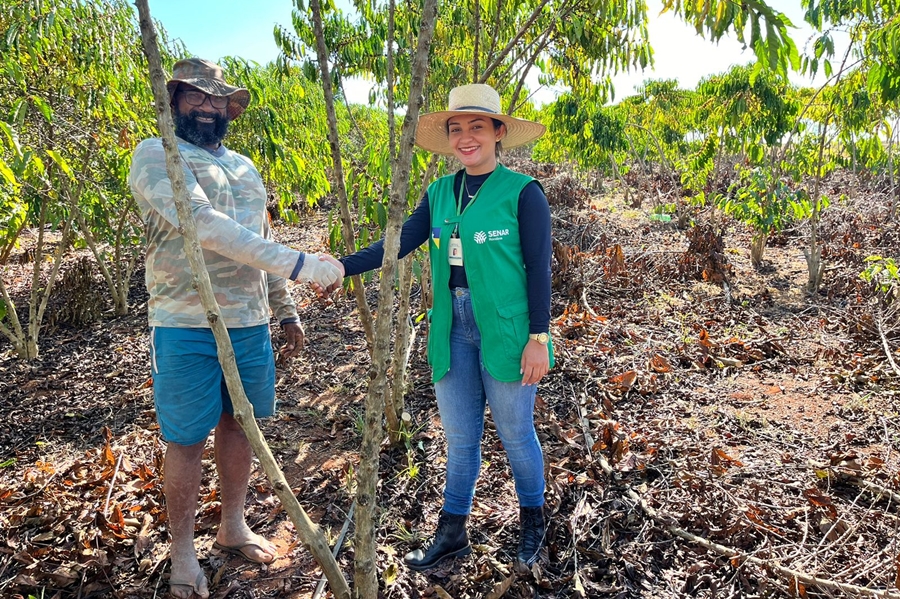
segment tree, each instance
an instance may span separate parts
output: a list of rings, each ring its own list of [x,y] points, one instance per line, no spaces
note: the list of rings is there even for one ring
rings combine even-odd
[[[229,127],[229,145],[252,159],[264,178],[267,188],[277,204],[281,215],[289,222],[297,222],[296,203],[298,196],[305,199],[305,207],[312,207],[331,190],[323,165],[328,161],[326,121],[315,116],[325,113],[323,90],[298,74],[279,68],[273,64],[262,66],[251,64],[239,58],[226,58],[223,65],[235,84],[246,88],[251,94],[251,104],[241,117]],[[346,131],[346,121],[339,124]]]
[[[698,87],[699,116],[696,121],[706,123],[706,134],[717,141],[718,148],[715,154],[711,154],[707,145],[700,152],[711,160],[710,172],[720,160],[728,160],[739,166],[741,180],[731,187],[728,194],[715,194],[712,200],[728,214],[749,225],[752,231],[750,250],[751,262],[756,268],[761,265],[766,242],[770,234],[782,229],[788,216],[786,208],[799,199],[783,179],[778,157],[783,138],[794,129],[800,106],[793,89],[784,77],[768,71],[758,71],[751,67],[733,67],[729,72],[704,79]],[[697,186],[690,172],[684,178]]]
[[[113,297],[115,313],[126,314],[128,287],[139,247],[141,227],[125,182],[132,141],[149,132],[150,116],[136,111],[136,107],[149,105],[149,91],[137,74],[143,66],[136,41],[132,9],[122,0],[49,0],[12,3],[0,18],[0,114],[6,116],[0,123],[0,217],[4,221],[0,238],[0,257],[3,262],[17,245],[23,228],[34,227],[38,234],[26,323],[21,317],[0,276],[0,328],[23,359],[34,359],[38,353],[38,337],[44,312],[58,274],[64,251],[74,242],[89,245]],[[61,233],[48,273],[44,273],[47,226]]]
[[[420,107],[420,99],[425,81],[426,66],[437,14],[437,0],[426,0],[423,9],[415,53],[408,57],[411,65],[409,99],[391,175],[392,181],[386,231],[384,260],[381,271],[382,280],[379,294],[378,315],[372,349],[373,371],[366,400],[365,421],[357,486],[355,577],[357,597],[376,598],[378,593],[374,537],[375,500],[381,440],[384,436],[381,421],[387,400],[392,397],[386,384],[390,352],[390,333],[393,322],[393,285],[399,247],[399,233],[407,201],[413,146]],[[323,81],[329,124],[329,137],[336,167],[340,176],[340,155],[327,49],[322,21],[322,11],[318,0],[310,0],[310,13],[316,41],[317,57]],[[393,72],[393,56],[389,51],[388,72]],[[393,4],[388,13],[393,33]],[[389,155],[394,156],[395,151],[392,144]],[[387,44],[392,45],[394,41],[389,35]],[[339,179],[339,186],[343,186],[343,181]],[[390,105],[389,116],[394,108]]]
[[[663,0],[664,11],[672,10],[695,28],[698,35],[704,36],[708,34],[712,41],[719,42],[728,32],[733,32],[739,42],[751,48],[757,57],[755,72],[770,70],[785,77],[789,70],[800,68],[800,58],[795,44],[787,32],[792,25],[786,15],[772,8],[762,0],[745,0],[739,3],[728,0]]]

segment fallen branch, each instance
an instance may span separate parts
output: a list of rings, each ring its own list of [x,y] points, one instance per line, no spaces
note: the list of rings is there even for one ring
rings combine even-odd
[[[782,566],[771,560],[767,560],[744,554],[734,549],[708,540],[704,538],[686,531],[668,523],[671,519],[661,515],[649,505],[645,500],[629,488],[626,493],[629,498],[641,507],[645,514],[663,527],[671,534],[701,546],[720,555],[742,562],[748,562],[779,574],[795,583],[799,582],[809,586],[814,586],[840,592],[849,595],[873,597],[888,599],[900,599],[900,592],[884,589],[873,589],[826,579]],[[601,467],[608,476],[612,476],[613,470],[604,455],[597,456]]]
[[[900,494],[892,490],[852,474],[835,469],[835,474],[844,481],[852,483],[869,492],[876,496],[876,498],[886,497],[890,498],[892,502],[900,504]]]
[[[108,509],[112,493],[115,483],[124,455],[124,450],[120,455],[116,463],[114,471],[111,478],[110,483],[103,510],[104,517],[108,517]]]

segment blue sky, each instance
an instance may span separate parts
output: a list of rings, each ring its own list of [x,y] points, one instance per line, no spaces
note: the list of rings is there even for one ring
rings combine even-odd
[[[276,58],[279,53],[272,36],[276,23],[290,28],[293,3],[289,0],[259,0],[251,6],[230,9],[220,0],[149,0],[151,14],[160,21],[171,37],[180,38],[192,54],[215,60],[227,55],[235,55],[264,64]],[[734,38],[726,38],[716,45],[698,36],[691,27],[682,22],[672,12],[661,14],[661,0],[648,0],[649,34],[655,53],[655,67],[653,71],[625,73],[614,77],[617,99],[632,94],[635,87],[648,78],[676,78],[682,87],[693,88],[702,77],[726,71],[734,64],[744,64],[754,59],[751,50],[744,50]],[[770,0],[770,6],[786,13],[795,25],[803,25],[800,0]],[[354,81],[346,88],[352,102],[366,103],[370,86],[364,81]],[[792,31],[792,36],[801,52],[811,33],[808,27]],[[541,90],[534,96],[538,103],[551,102],[556,96],[555,90]],[[808,80],[795,76],[794,83],[809,84]],[[339,1],[338,5],[347,9],[349,2]]]

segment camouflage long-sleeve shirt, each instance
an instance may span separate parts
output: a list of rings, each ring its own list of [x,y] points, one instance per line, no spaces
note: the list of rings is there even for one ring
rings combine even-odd
[[[269,323],[269,307],[280,322],[297,321],[297,310],[289,293],[287,279],[293,279],[302,265],[304,254],[272,241],[266,210],[266,192],[260,174],[249,159],[222,146],[214,153],[179,139],[179,145],[191,206],[211,283],[226,327],[238,328]],[[178,219],[161,140],[155,138],[142,141],[134,152],[129,181],[144,221],[147,241],[146,260],[146,283],[150,296],[148,310],[150,326],[179,327],[209,327],[198,293],[191,286],[191,270],[184,248],[184,238],[178,230]]]

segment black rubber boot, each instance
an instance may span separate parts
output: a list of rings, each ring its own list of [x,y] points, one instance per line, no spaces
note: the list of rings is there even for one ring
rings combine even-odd
[[[545,531],[545,523],[543,513],[543,507],[520,507],[520,537],[517,557],[519,562],[529,567],[533,565],[539,558],[541,549],[544,543]]]
[[[468,516],[451,514],[442,510],[440,514],[437,529],[431,543],[427,548],[415,550],[405,555],[404,560],[407,566],[413,571],[423,571],[434,567],[444,559],[464,556],[472,553],[466,530],[466,523]]]

